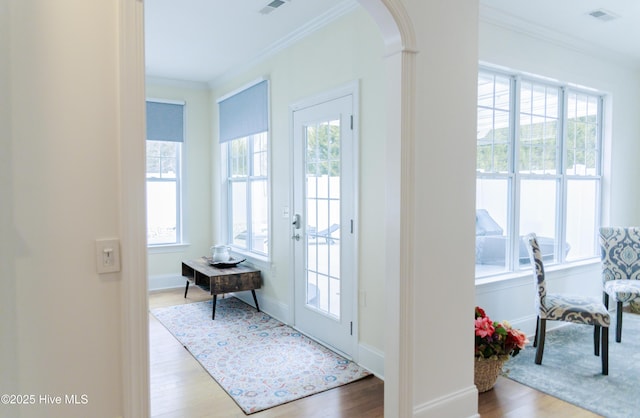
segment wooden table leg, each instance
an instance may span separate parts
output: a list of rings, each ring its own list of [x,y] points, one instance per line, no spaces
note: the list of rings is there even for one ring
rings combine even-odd
[[[256,307],[256,308],[259,313],[260,311],[256,295],[255,290],[251,290],[252,294]]]
[[[212,299],[213,303],[212,314],[212,320],[216,319],[215,318],[216,305],[217,299],[217,294],[214,294]]]

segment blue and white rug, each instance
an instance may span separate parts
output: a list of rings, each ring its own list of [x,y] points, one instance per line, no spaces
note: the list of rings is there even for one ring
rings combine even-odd
[[[534,364],[535,349],[530,345],[506,363],[503,369],[506,377],[608,418],[623,418],[640,417],[640,316],[625,312],[623,320],[622,343],[615,343],[615,318],[612,318],[612,326],[609,333],[609,376],[601,375],[601,359],[593,354],[593,326],[572,324],[547,332],[542,365]]]
[[[218,300],[216,310],[216,320],[211,320],[212,301],[201,302],[154,309],[152,313],[185,347],[232,398],[247,415],[253,413],[349,383],[369,375],[368,371],[317,343],[271,317],[232,297]]]

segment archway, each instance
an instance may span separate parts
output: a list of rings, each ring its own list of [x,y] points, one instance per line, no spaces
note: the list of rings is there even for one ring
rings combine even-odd
[[[358,0],[378,24],[387,48],[386,65],[387,69],[388,117],[387,146],[389,150],[388,161],[386,228],[390,247],[397,249],[387,262],[386,288],[388,292],[385,358],[385,416],[410,417],[412,408],[412,377],[410,360],[412,356],[411,323],[412,302],[410,291],[413,278],[410,246],[413,220],[411,193],[401,192],[413,189],[413,161],[410,157],[413,142],[412,125],[415,41],[410,20],[400,0]],[[146,253],[144,191],[144,103],[145,99],[143,1],[120,0],[120,158],[121,166],[120,189],[122,194],[120,210],[122,252],[122,286],[123,396],[125,416],[149,416],[148,344],[147,290],[146,275]]]

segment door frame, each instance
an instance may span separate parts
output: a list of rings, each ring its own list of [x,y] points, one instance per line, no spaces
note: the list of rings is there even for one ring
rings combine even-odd
[[[294,142],[295,138],[294,127],[294,113],[298,111],[347,96],[351,95],[352,102],[353,127],[352,132],[353,142],[353,191],[354,195],[353,208],[354,222],[353,245],[354,261],[353,271],[354,279],[352,283],[352,298],[351,302],[353,309],[352,314],[353,330],[350,353],[346,353],[353,361],[358,362],[359,320],[359,226],[359,221],[360,161],[359,146],[360,142],[359,129],[359,80],[355,80],[332,89],[306,98],[289,105],[288,115],[289,119],[289,127],[290,161],[294,161]],[[296,294],[295,263],[290,263],[289,275],[290,283],[289,316],[293,325],[296,324],[295,312]],[[290,191],[289,198],[290,216],[294,216],[293,210],[295,205],[294,198],[294,183],[295,173],[294,164],[290,164]],[[289,243],[289,250],[290,260],[295,260],[295,247],[292,239]],[[316,340],[321,344],[325,345],[324,341]],[[310,338],[315,339],[311,334]]]

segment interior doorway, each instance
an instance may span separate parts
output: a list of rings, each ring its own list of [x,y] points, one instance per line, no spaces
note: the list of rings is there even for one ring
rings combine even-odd
[[[123,386],[125,416],[149,416],[148,394],[149,386],[147,368],[149,363],[148,340],[147,283],[139,278],[146,276],[146,242],[143,238],[146,227],[144,219],[144,179],[137,177],[145,171],[141,164],[144,159],[144,80],[145,76],[143,34],[143,1],[120,1],[120,29],[121,87],[120,126],[122,142],[120,150],[122,180],[120,184],[122,195],[121,208],[123,251]],[[401,112],[406,96],[412,96],[411,84],[415,63],[404,58],[413,55],[415,41],[408,16],[400,0],[358,0],[379,25],[389,53],[385,62],[388,70],[387,79],[389,125],[387,132],[388,145],[397,147],[398,142],[412,141],[410,116]],[[388,345],[385,349],[385,367],[388,371],[385,386],[385,414],[391,416],[403,416],[411,409],[411,391],[400,391],[400,387],[409,387],[411,375],[408,365],[400,363],[399,359],[405,352],[411,337],[400,333],[403,317],[399,303],[405,284],[396,282],[401,270],[401,253],[406,247],[398,233],[400,224],[399,216],[387,218],[386,229],[395,231],[387,242],[399,251],[390,261],[387,268],[389,289],[387,312]],[[389,156],[389,174],[386,187],[392,190],[402,189],[400,153],[393,152]],[[389,213],[406,215],[401,196],[393,195],[387,205]],[[405,277],[406,281],[412,281],[413,277]],[[406,223],[412,220],[409,215]]]

